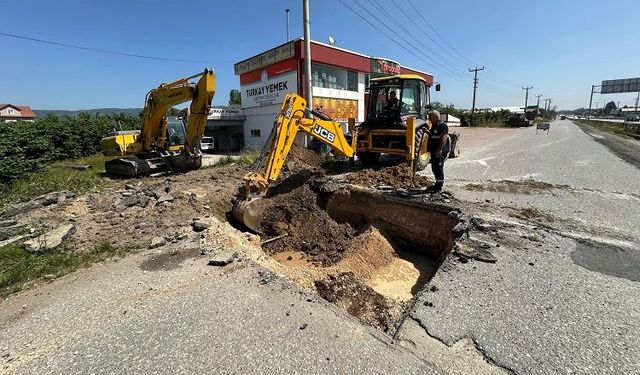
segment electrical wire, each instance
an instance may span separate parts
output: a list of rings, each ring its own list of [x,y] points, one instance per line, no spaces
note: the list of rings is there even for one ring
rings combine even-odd
[[[0,33],[1,36],[31,41],[41,43],[75,49],[84,50],[108,54],[138,58],[155,60],[176,62],[197,63],[212,63],[233,62],[233,60],[226,60],[214,61],[200,60],[178,59],[165,57],[151,56],[131,53],[101,49],[53,41],[19,35],[1,32]]]

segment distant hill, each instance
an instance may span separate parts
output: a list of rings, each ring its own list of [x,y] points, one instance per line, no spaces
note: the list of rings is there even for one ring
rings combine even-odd
[[[113,114],[122,113],[135,116],[138,116],[142,108],[96,108],[98,109],[78,110],[33,110],[39,117],[43,117],[47,114],[54,114],[60,116],[67,116],[72,117],[76,116],[81,113],[87,113],[92,116],[96,116],[96,113],[103,114]]]

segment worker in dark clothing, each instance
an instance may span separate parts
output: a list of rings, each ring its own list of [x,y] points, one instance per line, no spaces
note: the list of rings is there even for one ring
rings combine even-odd
[[[431,123],[431,127],[429,131],[428,146],[432,168],[435,179],[435,184],[429,189],[434,192],[441,192],[444,182],[444,164],[448,157],[450,149],[450,141],[448,131],[448,127],[446,123],[440,119],[440,113],[436,110],[428,112],[428,118]]]
[[[396,92],[394,91],[390,91],[389,96],[389,98],[385,106],[385,110],[390,117],[395,120],[399,117],[399,101],[396,96]]]

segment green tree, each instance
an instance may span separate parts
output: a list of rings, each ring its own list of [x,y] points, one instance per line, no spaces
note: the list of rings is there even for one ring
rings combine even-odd
[[[604,113],[609,114],[614,110],[618,108],[617,107],[614,101],[609,101],[604,108]]]
[[[231,89],[229,95],[229,100],[228,104],[231,106],[236,105],[241,105],[241,94],[239,90],[233,89]]]

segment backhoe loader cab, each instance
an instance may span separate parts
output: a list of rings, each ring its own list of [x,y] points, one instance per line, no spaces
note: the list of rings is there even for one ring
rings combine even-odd
[[[426,119],[426,107],[429,103],[429,97],[428,88],[423,78],[416,75],[399,75],[395,76],[371,79],[369,90],[369,102],[367,108],[367,120],[361,125],[368,128],[406,128],[406,118],[413,117],[424,122]],[[392,101],[392,95],[394,95],[398,103],[397,107],[390,105]]]
[[[377,162],[382,153],[406,156],[406,160],[412,164],[415,170],[422,170],[427,166],[429,158],[427,147],[428,129],[427,108],[430,102],[428,87],[424,79],[417,75],[398,75],[387,77],[370,79],[369,96],[366,120],[360,125],[357,134],[356,152],[359,160],[366,164],[371,164]],[[390,105],[392,98],[392,92],[397,100],[397,105]]]

